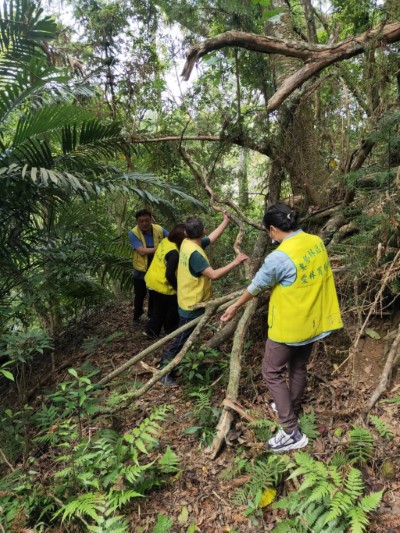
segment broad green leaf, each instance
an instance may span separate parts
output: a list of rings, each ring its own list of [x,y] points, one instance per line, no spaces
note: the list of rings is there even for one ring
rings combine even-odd
[[[381,339],[381,337],[379,333],[374,330],[370,328],[366,328],[365,331],[366,334],[370,337],[374,339]]]

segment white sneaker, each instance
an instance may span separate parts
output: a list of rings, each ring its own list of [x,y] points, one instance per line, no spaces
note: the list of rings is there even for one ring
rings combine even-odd
[[[308,439],[306,435],[302,433],[297,429],[290,434],[286,433],[283,429],[280,429],[275,436],[268,441],[268,445],[271,451],[278,452],[283,452],[291,450],[298,449],[305,447],[308,443]]]

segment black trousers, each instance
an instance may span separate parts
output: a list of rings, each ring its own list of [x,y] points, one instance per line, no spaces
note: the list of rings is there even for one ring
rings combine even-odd
[[[143,309],[144,301],[146,297],[147,293],[147,288],[144,279],[133,278],[134,292],[134,320],[139,320],[143,313]],[[152,307],[153,303],[151,294],[149,294],[148,303],[148,317],[150,317],[152,312]]]
[[[163,327],[166,334],[170,333],[177,328],[179,321],[177,297],[176,294],[172,295],[167,295],[153,290],[149,290],[149,297],[151,298],[152,304],[150,319],[147,328],[148,333],[155,336],[160,334]]]
[[[193,325],[193,327],[186,330],[177,335],[174,340],[170,348],[167,349],[163,352],[161,361],[160,362],[160,368],[164,367],[180,352],[186,341],[194,330],[197,325]],[[180,315],[178,327],[179,328],[195,319],[191,318],[185,318]]]

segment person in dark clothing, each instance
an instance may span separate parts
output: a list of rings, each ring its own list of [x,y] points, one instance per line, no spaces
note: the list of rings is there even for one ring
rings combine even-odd
[[[177,271],[179,259],[179,250],[182,242],[185,237],[185,228],[184,224],[179,224],[174,227],[166,238],[162,240],[157,249],[152,262],[145,276],[145,282],[152,300],[152,309],[149,322],[144,333],[150,338],[156,338],[160,333],[163,327],[166,334],[170,333],[176,329],[179,321],[177,297]]]
[[[144,277],[150,265],[158,245],[164,237],[168,237],[168,231],[156,224],[152,224],[152,213],[147,209],[141,209],[135,213],[135,216],[137,225],[130,230],[129,235],[129,240],[133,250],[133,274],[134,296],[134,314],[133,319],[136,324],[140,323],[140,318],[143,313],[143,306],[147,293]],[[150,318],[152,306],[151,295],[149,295],[148,310],[148,315]]]

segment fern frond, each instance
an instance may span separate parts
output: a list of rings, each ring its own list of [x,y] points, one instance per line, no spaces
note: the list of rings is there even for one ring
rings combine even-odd
[[[305,477],[304,480],[298,489],[299,493],[307,489],[311,488],[315,486],[318,480],[318,476],[317,475],[312,473],[308,473]]]
[[[362,509],[363,511],[367,513],[372,511],[378,508],[381,502],[384,490],[383,488],[381,491],[376,492],[372,492],[365,496],[360,500],[359,505]]]
[[[326,515],[326,507],[312,503],[307,505],[305,512],[302,514],[301,519],[307,526],[312,531],[318,532],[314,526],[317,521],[321,516]]]
[[[330,465],[334,467],[341,467],[348,464],[348,457],[342,452],[336,452],[332,457],[330,461]]]
[[[400,405],[400,396],[398,396],[393,398],[385,400],[382,400],[382,403],[390,403],[398,405]]]
[[[111,491],[108,495],[108,505],[111,512],[115,512],[115,511],[120,509],[130,501],[135,498],[142,498],[143,495],[133,490],[127,490],[122,492],[118,491]]]
[[[369,419],[376,429],[381,436],[389,440],[393,438],[393,434],[392,432],[385,422],[378,417],[373,415],[369,415]]]
[[[325,480],[320,480],[318,484],[313,489],[310,495],[307,500],[309,503],[316,502],[322,502],[333,493],[335,489],[335,485]]]
[[[302,431],[302,432],[306,434],[310,442],[313,442],[320,434],[317,429],[318,428],[318,424],[315,412],[312,408],[309,413],[302,412],[304,413],[299,417],[299,425]]]
[[[355,426],[353,426],[353,430],[349,431],[349,445],[348,454],[350,458],[353,463],[363,463],[371,459],[373,454],[373,437],[369,430]]]
[[[179,467],[180,459],[172,449],[168,446],[164,454],[158,462],[159,468],[162,473],[175,473],[179,471]]]
[[[361,508],[357,506],[349,510],[348,515],[349,520],[350,518],[351,528],[351,533],[362,533],[366,530],[366,526],[370,523],[365,513]]]
[[[157,520],[157,522],[151,533],[168,533],[171,528],[172,528],[173,524],[173,523],[172,519],[164,515],[158,515]]]
[[[361,472],[357,469],[351,468],[345,480],[345,492],[351,499],[354,503],[360,495],[361,496],[364,490],[364,484]]]
[[[62,513],[62,521],[63,521],[75,515],[84,516],[86,515],[90,517],[96,522],[99,520],[99,514],[103,513],[106,507],[104,495],[100,493],[86,493],[71,501],[62,507],[54,514],[54,519]]]
[[[352,506],[353,502],[349,496],[341,492],[337,492],[333,497],[331,501],[330,510],[326,518],[326,523],[334,521],[340,517],[346,514]]]

